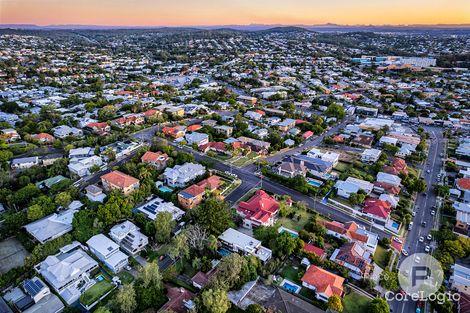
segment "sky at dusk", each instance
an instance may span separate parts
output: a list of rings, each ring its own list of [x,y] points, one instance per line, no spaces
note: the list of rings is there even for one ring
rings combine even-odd
[[[246,24],[256,23],[263,24],[319,24],[326,23],[349,24],[463,24],[470,23],[470,0],[312,0],[145,0],[0,0],[0,24],[35,24],[39,25],[62,24],[76,24],[130,26],[184,26]]]

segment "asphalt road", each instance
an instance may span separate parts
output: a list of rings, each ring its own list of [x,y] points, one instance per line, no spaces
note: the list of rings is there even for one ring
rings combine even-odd
[[[425,129],[431,136],[428,141],[429,145],[427,160],[422,169],[421,175],[425,180],[428,186],[426,192],[418,195],[416,201],[414,209],[416,215],[413,219],[413,227],[408,233],[404,245],[404,247],[410,256],[415,253],[425,253],[426,244],[432,248],[435,244],[427,240],[426,236],[431,233],[437,214],[432,217],[431,212],[436,202],[436,195],[433,189],[433,184],[437,184],[437,177],[442,168],[442,159],[439,154],[444,152],[442,147],[444,146],[442,129],[433,127],[425,127]],[[395,301],[390,303],[394,313],[411,313],[416,311],[416,302],[410,301],[399,302]],[[399,264],[407,257],[400,255]],[[419,242],[421,235],[425,239],[423,243]],[[426,226],[421,225],[426,221]]]
[[[332,219],[342,222],[347,222],[352,220],[359,224],[369,228],[371,227],[370,223],[365,222],[357,217],[351,216],[349,212],[345,212],[326,205],[319,198],[317,201],[313,198],[265,178],[262,182],[260,178],[255,175],[255,166],[251,166],[244,168],[238,168],[209,157],[204,154],[185,146],[178,145],[168,141],[172,146],[179,150],[193,154],[197,162],[204,161],[208,161],[214,164],[214,169],[224,172],[228,171],[236,174],[241,181],[241,185],[230,194],[226,199],[229,203],[233,204],[239,200],[248,191],[255,187],[261,186],[266,191],[281,195],[289,195],[295,201],[303,201],[311,208],[320,213]],[[154,136],[156,126],[141,131],[132,135],[136,139],[144,141],[150,141],[156,138],[157,140],[162,138]],[[386,237],[390,238],[390,234],[380,229],[374,228],[374,230],[381,238]],[[280,161],[287,153],[298,153],[298,149],[292,149],[285,153],[277,155]],[[310,146],[322,141],[322,135],[311,140]],[[337,125],[323,135],[334,133],[342,125]],[[306,147],[300,147],[301,151]]]

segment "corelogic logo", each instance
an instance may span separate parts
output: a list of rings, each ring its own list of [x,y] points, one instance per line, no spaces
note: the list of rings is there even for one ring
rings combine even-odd
[[[444,275],[441,265],[435,258],[428,254],[424,253],[415,253],[404,259],[399,268],[398,277],[399,284],[403,291],[414,299],[423,300],[434,297],[442,284]]]

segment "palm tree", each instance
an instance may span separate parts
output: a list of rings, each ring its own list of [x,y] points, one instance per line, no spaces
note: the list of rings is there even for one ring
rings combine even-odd
[[[139,171],[139,178],[142,180],[148,179],[152,177],[152,173],[145,167],[142,167]]]

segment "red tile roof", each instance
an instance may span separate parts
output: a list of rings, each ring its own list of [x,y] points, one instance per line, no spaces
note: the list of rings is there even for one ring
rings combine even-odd
[[[139,183],[139,180],[131,176],[125,174],[119,171],[113,171],[111,172],[106,174],[100,177],[102,179],[120,188],[126,188],[134,184]]]
[[[336,257],[334,261],[340,265],[347,264],[352,265],[360,269],[363,274],[369,270],[370,259],[367,259],[363,256],[367,253],[364,247],[356,242],[352,242],[344,245],[340,248]]]
[[[305,139],[307,139],[311,137],[311,135],[312,137],[314,133],[311,131],[307,131],[301,136]]]
[[[306,252],[312,253],[321,258],[322,257],[324,256],[325,252],[324,250],[320,248],[315,246],[308,243],[304,243],[304,247],[303,247]]]
[[[363,213],[371,214],[382,218],[387,219],[391,211],[391,206],[389,202],[374,198],[369,198],[364,201]]]
[[[307,270],[301,280],[306,283],[310,285],[315,287],[316,292],[325,294],[329,297],[333,295],[342,296],[343,292],[343,288],[344,278],[329,272],[321,268],[314,265],[311,265]]]
[[[470,190],[470,178],[462,178],[458,180],[456,184],[457,184],[458,188],[462,190]]]
[[[160,151],[156,152],[147,151],[141,158],[141,161],[144,162],[157,162],[160,158],[164,158],[167,159],[168,157],[168,155],[161,152]]]
[[[47,133],[38,133],[40,134],[33,135],[32,138],[36,140],[47,141],[53,141],[55,139],[54,136],[51,135]]]
[[[244,214],[246,218],[264,223],[268,221],[271,217],[277,213],[279,209],[279,203],[273,198],[264,191],[259,189],[252,198],[245,202],[245,201],[240,202],[237,211],[238,211]]]
[[[184,313],[189,312],[185,306],[185,302],[194,298],[194,294],[191,292],[181,287],[173,287],[171,288],[167,288],[167,292],[168,302],[164,304],[161,310],[171,311],[177,313]]]
[[[202,126],[198,124],[194,124],[187,127],[188,132],[189,131],[194,131],[198,130],[202,128]]]
[[[384,189],[386,193],[393,195],[396,195],[400,193],[401,188],[387,183],[381,182],[374,182],[374,186],[380,188]]]

